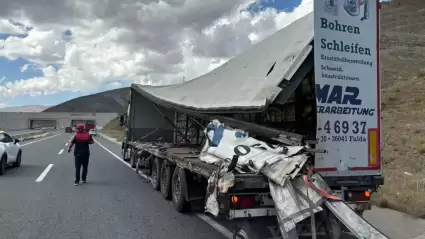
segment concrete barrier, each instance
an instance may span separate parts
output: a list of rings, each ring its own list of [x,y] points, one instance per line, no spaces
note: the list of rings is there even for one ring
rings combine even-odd
[[[31,112],[0,112],[0,128],[7,129],[7,131],[26,129],[31,128],[31,122],[35,120],[41,120],[56,121],[56,125],[59,130],[63,126],[70,126],[73,120],[94,120],[97,126],[104,126],[112,120],[118,117],[118,113],[88,113],[70,112],[72,113],[60,112],[55,113],[53,112],[43,112],[39,113]]]
[[[21,137],[17,139],[21,140],[19,141],[22,142],[35,139],[48,136],[53,134],[55,133],[59,133],[56,131],[48,131],[50,132],[38,133],[31,134],[20,136]],[[15,138],[17,138],[16,136]]]

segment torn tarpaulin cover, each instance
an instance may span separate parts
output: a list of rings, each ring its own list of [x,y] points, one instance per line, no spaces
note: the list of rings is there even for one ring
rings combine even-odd
[[[302,221],[311,219],[311,232],[314,236],[316,232],[315,213],[320,212],[319,218],[332,229],[327,228],[327,235],[333,239],[339,238],[341,229],[336,217],[359,238],[387,239],[388,238],[370,225],[336,197],[328,193],[331,191],[321,176],[313,173],[312,168],[308,167],[308,174],[300,176],[300,170],[306,167],[307,155],[303,152],[304,146],[295,146],[287,147],[271,145],[247,136],[246,132],[230,128],[214,119],[208,126],[205,132],[208,140],[204,146],[200,157],[202,161],[219,165],[218,170],[214,172],[208,181],[208,187],[206,211],[216,216],[220,213],[217,198],[221,193],[226,193],[228,189],[234,185],[235,177],[232,171],[228,170],[231,159],[235,154],[240,155],[235,170],[242,174],[248,167],[249,171],[260,173],[269,179],[270,192],[274,202],[281,233],[284,239],[299,239],[296,224]]]
[[[290,232],[296,229],[296,224],[318,212],[323,211],[321,206],[324,202],[324,198],[306,185],[301,177],[298,177],[289,181],[283,186],[279,186],[272,182],[269,183],[271,194],[276,207],[280,230],[284,239],[290,238]],[[314,185],[319,188],[323,188],[324,182],[322,178],[317,174],[312,176]]]
[[[208,181],[208,193],[205,211],[217,216],[219,212],[217,197],[220,193],[226,193],[228,189],[234,185],[234,176],[232,172],[228,172],[228,167],[231,159],[235,154],[239,155],[238,161],[235,167],[242,171],[246,167],[252,172],[260,173],[266,176],[269,180],[270,189],[275,205],[282,234],[285,235],[295,228],[296,223],[302,221],[316,212],[321,211],[322,196],[309,188],[305,184],[302,178],[296,177],[306,162],[308,158],[306,154],[302,152],[304,146],[294,146],[288,147],[271,145],[248,136],[247,132],[231,128],[221,123],[216,119],[206,127],[205,133],[208,139],[201,153],[200,159],[205,162],[219,164],[219,170],[212,175]]]
[[[235,154],[239,155],[238,161],[236,167],[238,171],[243,171],[248,168],[250,172],[261,173],[274,182],[279,185],[284,185],[287,178],[293,178],[302,169],[308,158],[306,154],[302,152],[304,146],[291,146],[287,147],[281,146],[271,145],[248,136],[248,133],[241,130],[231,128],[221,123],[216,119],[206,126],[205,133],[207,140],[201,152],[200,159],[205,162],[215,164],[230,163],[231,159]]]

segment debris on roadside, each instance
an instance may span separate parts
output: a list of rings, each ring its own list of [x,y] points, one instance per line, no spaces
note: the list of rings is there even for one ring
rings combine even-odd
[[[324,222],[315,222],[315,214],[324,210],[330,212],[344,224],[355,235],[359,238],[380,239],[388,238],[369,224],[338,198],[334,195],[321,176],[313,171],[311,150],[307,150],[309,146],[294,146],[272,145],[249,136],[249,133],[242,130],[232,128],[222,123],[218,120],[212,120],[204,130],[207,139],[200,155],[200,160],[212,164],[219,165],[218,170],[211,175],[208,181],[208,192],[205,210],[215,216],[219,214],[219,205],[217,198],[220,194],[225,193],[236,183],[234,173],[242,173],[252,172],[264,175],[269,181],[270,192],[274,202],[280,229],[283,239],[289,239],[298,238],[297,224],[307,218],[311,218],[311,231],[314,236],[316,232],[316,224]],[[331,217],[326,217],[327,221],[331,226],[330,238],[339,238],[340,224],[336,223]]]

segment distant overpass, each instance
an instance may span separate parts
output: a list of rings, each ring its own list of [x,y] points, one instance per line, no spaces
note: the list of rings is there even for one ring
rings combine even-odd
[[[36,126],[43,127],[55,127],[61,128],[61,126],[71,126],[71,121],[90,120],[94,120],[96,123],[96,125],[102,127],[108,123],[112,120],[119,116],[118,113],[82,113],[74,112],[70,113],[58,112],[43,112],[39,113],[31,112],[0,112],[0,129],[4,129],[9,131],[16,130],[29,129]]]

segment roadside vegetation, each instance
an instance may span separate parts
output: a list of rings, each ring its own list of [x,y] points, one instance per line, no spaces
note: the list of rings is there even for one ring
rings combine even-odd
[[[101,133],[102,133],[108,136],[116,139],[121,142],[124,140],[124,127],[123,127],[119,125],[120,121],[119,122],[119,117],[117,117],[107,124],[101,129]]]
[[[378,206],[390,208],[405,212],[418,217],[425,217],[425,118],[425,70],[421,70],[417,75],[407,79],[401,78],[393,85],[383,90],[382,100],[383,150],[383,156],[385,184],[372,199]]]
[[[383,167],[385,179],[385,184],[379,188],[378,193],[372,197],[376,205],[401,211],[419,217],[425,218],[425,90],[425,14],[425,1],[409,0],[393,0],[392,2],[381,4],[381,48],[382,104],[382,119]]]

